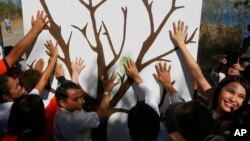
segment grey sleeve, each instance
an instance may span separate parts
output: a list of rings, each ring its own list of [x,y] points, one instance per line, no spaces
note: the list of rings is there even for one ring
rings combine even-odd
[[[74,113],[74,119],[71,120],[74,122],[74,126],[76,130],[81,131],[88,129],[97,128],[99,126],[100,122],[97,114],[95,113],[97,112],[90,112],[80,111],[82,112],[78,112]]]
[[[185,102],[185,101],[178,93],[174,93],[173,95],[169,97],[170,99],[170,104],[178,102]]]

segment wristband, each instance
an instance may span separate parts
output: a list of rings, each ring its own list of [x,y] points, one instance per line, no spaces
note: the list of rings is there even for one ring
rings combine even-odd
[[[110,92],[105,91],[104,94],[105,95],[110,96]]]

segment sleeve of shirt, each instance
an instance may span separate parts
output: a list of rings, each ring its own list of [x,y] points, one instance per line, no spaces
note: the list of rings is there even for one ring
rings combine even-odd
[[[58,86],[63,83],[67,81],[66,80],[65,76],[61,76],[57,78],[58,82]]]
[[[74,116],[71,116],[75,118],[71,120],[75,121],[74,122],[74,123],[76,130],[81,131],[88,129],[97,128],[99,126],[100,122],[97,114],[95,113],[97,112],[86,112],[82,110],[83,111],[78,111],[74,112]]]
[[[145,103],[152,107],[158,114],[159,116],[160,114],[157,101],[155,97],[148,87],[143,83],[140,83],[138,86],[139,88],[145,96]]]
[[[145,96],[143,92],[142,92],[140,88],[138,88],[138,85],[134,83],[132,86],[133,90],[137,100],[137,102],[140,101],[145,101]]]
[[[37,89],[33,89],[27,94],[32,94],[39,95],[39,91]]]
[[[175,93],[169,97],[170,99],[170,104],[178,102],[185,102],[185,100],[177,93]]]
[[[9,69],[9,66],[6,60],[5,59],[1,59],[0,62],[0,75],[6,74]]]

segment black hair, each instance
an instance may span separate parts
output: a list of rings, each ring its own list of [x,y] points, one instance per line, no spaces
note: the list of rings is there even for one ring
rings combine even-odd
[[[32,94],[28,94],[30,95],[23,95],[16,99],[13,104],[11,109],[9,118],[7,126],[9,135],[10,134],[16,135],[19,137],[26,138],[26,140],[35,140],[38,136],[42,134],[45,128],[45,121],[46,123],[45,114],[45,110],[43,102],[40,96],[38,95]],[[28,132],[29,134],[26,133]]]
[[[56,88],[55,95],[57,102],[60,100],[64,100],[68,98],[68,95],[67,90],[70,89],[80,89],[82,90],[80,86],[75,83],[71,81],[67,81],[63,82],[57,89]]]
[[[241,71],[241,75],[246,79],[247,79],[247,80],[250,85],[250,65],[248,65],[248,67],[247,65],[242,73]]]
[[[223,79],[217,86],[214,91],[214,94],[212,104],[212,109],[216,109],[216,108],[218,105],[218,98],[221,91],[224,86],[228,84],[233,82],[237,82],[239,83],[245,88],[246,92],[246,97],[244,101],[243,100],[243,105],[240,107],[243,107],[248,104],[247,103],[249,99],[249,85],[247,81],[244,77],[235,75],[231,75],[233,76],[228,76]]]
[[[170,133],[178,132],[188,141],[201,141],[208,135],[209,135],[212,130],[213,122],[213,120],[211,112],[207,106],[203,103],[199,101],[195,100],[191,101],[185,102],[179,102],[171,104],[170,104],[166,110],[165,125],[169,134]]]
[[[4,56],[6,56],[11,52],[14,47],[12,46],[5,46],[4,49]]]
[[[157,112],[151,107],[143,102],[138,102],[135,106],[131,108],[128,114],[128,126],[130,135],[133,141],[151,141],[155,140],[158,136],[160,128],[160,118]]]
[[[25,88],[28,93],[33,89],[34,89],[37,84],[41,78],[41,74],[38,70],[30,69],[28,70],[27,70],[20,75],[19,78],[19,84],[20,86]]]
[[[4,97],[9,95],[9,89],[7,85],[8,77],[7,75],[1,75],[0,78],[0,103],[2,103],[6,102],[4,98]]]

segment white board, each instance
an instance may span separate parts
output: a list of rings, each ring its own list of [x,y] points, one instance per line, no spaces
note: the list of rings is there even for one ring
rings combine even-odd
[[[77,57],[82,57],[87,65],[80,75],[79,79],[82,87],[91,97],[96,97],[97,82],[98,74],[97,56],[104,55],[105,69],[108,65],[115,58],[113,54],[118,55],[117,59],[108,72],[113,71],[117,71],[122,77],[124,74],[122,64],[127,57],[139,62],[141,68],[140,73],[145,83],[153,92],[159,103],[163,92],[162,86],[154,79],[153,74],[155,72],[155,64],[162,60],[169,60],[168,64],[172,65],[171,74],[172,81],[175,81],[174,86],[181,95],[186,101],[191,100],[191,96],[193,92],[193,81],[191,75],[186,66],[178,50],[173,51],[174,47],[170,39],[169,30],[172,30],[172,23],[182,19],[189,27],[188,32],[188,38],[194,33],[192,40],[196,43],[190,43],[187,45],[194,58],[197,58],[198,42],[202,0],[191,1],[189,0],[151,0],[147,1],[143,0],[92,0],[93,7],[97,6],[91,20],[91,10],[89,0],[22,0],[22,4],[24,21],[24,28],[25,34],[31,27],[30,20],[32,15],[36,15],[36,10],[45,10],[49,16],[50,20],[50,30],[46,30],[42,32],[28,57],[27,63],[31,64],[35,59],[42,58],[48,59],[45,50],[44,44],[46,40],[50,39],[55,42],[57,39],[60,43],[60,55],[63,59],[65,55],[62,48],[69,47],[69,56],[66,56],[66,61],[73,61]],[[136,102],[135,96],[131,86],[114,107],[121,108],[129,110]],[[151,39],[148,51],[142,53],[141,61],[138,61],[138,57],[141,51],[145,46],[144,42],[147,38]],[[115,96],[121,85],[117,85],[114,90],[111,97]],[[161,108],[161,113],[165,110],[168,98],[166,96],[165,102]],[[66,77],[69,79],[69,73],[67,70],[67,65],[64,64]],[[154,59],[167,52],[171,52],[170,53],[158,59]],[[80,31],[86,27],[86,36]],[[52,33],[52,31],[59,27],[62,30]],[[104,51],[95,52],[96,46]],[[110,44],[108,38],[112,42],[113,52]],[[150,65],[142,66],[146,63],[151,61]],[[111,128],[117,128],[117,126],[107,126]],[[112,136],[108,136],[108,140],[112,140]],[[128,79],[125,77],[121,84]],[[57,82],[53,82],[54,89]],[[119,119],[119,112],[115,117]],[[121,55],[118,54],[122,47]],[[98,34],[95,39],[95,33]],[[109,120],[114,120],[114,117]],[[66,44],[69,42],[68,47]]]

